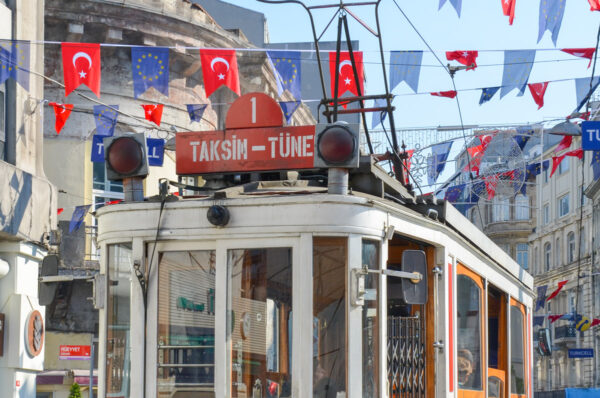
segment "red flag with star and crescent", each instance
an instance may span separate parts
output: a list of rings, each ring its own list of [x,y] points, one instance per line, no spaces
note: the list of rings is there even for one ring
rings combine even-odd
[[[359,94],[349,53],[348,51],[341,51],[340,54],[338,70],[336,72],[336,52],[329,52],[329,58],[331,89],[332,96],[335,96],[335,80],[337,75],[339,74],[339,78],[337,96],[338,98],[347,91],[349,91],[357,97]],[[364,96],[364,75],[363,56],[362,52],[358,52],[354,51],[353,53],[357,71],[360,88],[360,93]]]
[[[595,52],[595,48],[566,48],[560,50],[564,52],[574,56],[589,59],[588,68],[591,66],[592,59]]]
[[[241,95],[237,59],[235,50],[217,49],[199,49],[201,61],[206,97],[208,97],[217,89],[223,85],[228,87],[239,96]]]
[[[509,16],[509,25],[512,25],[513,23],[515,12],[516,4],[516,0],[502,0],[502,5],[503,13],[505,16]]]
[[[548,82],[543,82],[545,83],[538,83],[528,84],[529,89],[535,102],[538,106],[538,110],[542,107],[544,106],[544,97],[546,90],[548,86]]]
[[[159,126],[160,126],[163,110],[163,105],[161,104],[157,104],[153,105],[140,105],[143,107],[146,120],[153,122]]]
[[[58,135],[63,128],[67,119],[68,119],[73,108],[73,104],[63,104],[54,102],[50,102],[49,105],[53,107],[56,119],[55,122],[55,129]]]
[[[591,8],[590,11],[600,11],[600,0],[588,0]]]
[[[100,44],[88,43],[69,43],[65,42],[61,44],[62,51],[63,71],[65,87],[65,95],[67,96],[80,85],[84,84],[90,88],[99,98],[100,96],[101,73],[100,52]]]
[[[455,98],[457,94],[457,91],[451,90],[449,91],[431,92],[430,95],[434,96],[450,98]]]
[[[478,51],[464,51],[459,50],[455,51],[450,51],[446,52],[446,57],[448,61],[454,60],[468,67],[467,70],[473,70],[477,67],[476,60],[478,56]]]

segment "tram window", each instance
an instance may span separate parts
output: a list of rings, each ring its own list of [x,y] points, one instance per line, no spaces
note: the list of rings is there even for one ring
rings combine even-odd
[[[365,303],[362,310],[363,333],[362,340],[363,348],[362,352],[363,356],[363,392],[362,397],[367,398],[379,397],[379,317],[378,308],[379,286],[379,277],[375,274],[368,274],[365,279],[365,288],[367,293],[365,296]],[[379,269],[379,242],[375,241],[363,240],[362,245],[362,264],[373,270]]]
[[[229,326],[232,349],[231,368],[232,375],[231,398],[252,396],[259,391],[262,395],[266,390],[273,396],[291,396],[292,387],[291,362],[291,341],[292,283],[292,248],[264,248],[259,249],[237,249],[228,251],[228,302]]]
[[[483,390],[481,376],[481,359],[482,355],[481,344],[481,289],[472,279],[465,275],[457,275],[457,324],[458,346],[458,383],[460,389],[471,390]]]
[[[516,394],[523,395],[526,393],[525,374],[525,348],[524,341],[525,337],[524,320],[524,315],[520,308],[513,305],[510,310],[511,324],[510,322],[511,334],[511,382],[510,384],[511,394]]]
[[[171,397],[184,393],[203,393],[209,396],[214,396],[215,278],[215,251],[178,251],[161,253],[159,257],[158,275],[160,288],[158,292],[158,319],[157,388],[159,397]]]
[[[324,398],[334,398],[338,396],[338,392],[342,393],[346,391],[346,307],[345,290],[347,254],[347,238],[334,238],[316,237],[313,241],[313,343],[313,397]]]
[[[116,244],[108,246],[108,280],[107,323],[106,382],[107,397],[128,397],[130,388],[130,332],[130,310],[132,255],[132,244]]]

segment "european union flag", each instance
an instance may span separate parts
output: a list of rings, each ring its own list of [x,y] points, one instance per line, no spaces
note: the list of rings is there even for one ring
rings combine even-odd
[[[522,151],[524,147],[528,141],[532,136],[534,133],[534,129],[530,126],[520,126],[516,128],[516,133],[513,137],[515,141]]]
[[[422,61],[423,51],[392,51],[390,54],[390,92],[399,84],[404,80],[415,93],[417,92]]]
[[[147,138],[146,140],[148,155],[148,164],[151,166],[162,166],[164,161],[164,140],[162,139]]]
[[[103,106],[105,105],[95,105],[93,108],[94,115],[96,127],[96,131],[95,135],[106,137],[113,136],[115,127],[117,123],[118,113],[119,106],[117,105]]]
[[[78,230],[82,224],[89,209],[92,205],[81,205],[76,207],[73,213],[69,226],[69,233],[71,233]]]
[[[560,29],[565,9],[565,0],[540,0],[539,23],[539,33],[537,42],[539,43],[546,30],[550,30],[552,34],[552,40],[555,46]]]
[[[267,57],[275,73],[279,96],[281,96],[286,89],[291,93],[296,100],[301,100],[301,52],[293,51],[267,51]]]
[[[169,48],[161,47],[132,47],[132,69],[133,79],[134,97],[137,98],[152,86],[167,97],[168,95],[169,71]]]
[[[204,112],[207,107],[207,104],[187,104],[187,110],[190,117],[190,120],[196,122],[201,122]]]
[[[589,78],[579,78],[575,79],[576,92],[577,104],[579,109],[583,106],[591,86],[592,90],[592,94],[594,92],[600,83],[600,77],[595,76],[591,85],[590,84],[592,79],[588,77]]]
[[[9,77],[17,81],[25,90],[29,90],[30,51],[30,41],[4,41],[0,43],[2,50],[0,53],[0,82],[4,82]]]
[[[479,105],[481,105],[486,102],[487,102],[492,99],[492,98],[495,94],[500,88],[499,86],[497,87],[482,88],[482,93],[480,98]]]
[[[456,203],[463,193],[465,186],[464,182],[463,184],[460,184],[450,187],[446,190],[444,199],[449,202],[452,203]]]
[[[104,162],[105,160],[104,150],[104,146],[103,142],[104,136],[96,134],[92,137],[91,160],[93,162]]]
[[[546,297],[547,285],[537,286],[537,295],[536,306],[535,311],[537,311],[544,308],[546,300]]]
[[[374,129],[375,127],[383,122],[387,116],[387,111],[375,111],[377,112],[373,112],[372,119],[372,124],[371,128]],[[374,108],[387,107],[387,100],[385,99],[375,99],[373,105]]]
[[[542,316],[534,316],[533,319],[533,327],[538,326],[543,326],[543,323],[545,319],[545,316],[541,315]]]
[[[462,0],[450,0],[451,5],[452,4],[458,15],[460,18],[461,10]],[[440,0],[438,9],[441,9],[444,4],[445,4],[447,0]]]
[[[429,185],[434,185],[440,173],[444,170],[446,163],[453,141],[449,141],[451,142],[437,144],[432,146],[431,153],[427,160],[428,164],[428,173],[427,173]]]
[[[521,96],[524,94],[533,65],[535,59],[536,51],[534,50],[508,50],[504,52],[504,68],[500,98],[503,97],[515,88],[518,88],[520,92],[517,96]]]
[[[513,170],[513,177],[512,182],[515,196],[519,191],[522,195],[526,195],[526,182],[524,177],[524,173],[525,173],[523,169],[520,168],[518,169]],[[518,185],[521,183],[522,181],[522,185]]]
[[[591,160],[591,165],[593,169],[593,174],[594,180],[597,180],[600,176],[600,151],[593,151],[592,162]]]
[[[283,112],[287,122],[289,123],[295,111],[297,110],[301,103],[301,101],[280,101],[279,104]]]

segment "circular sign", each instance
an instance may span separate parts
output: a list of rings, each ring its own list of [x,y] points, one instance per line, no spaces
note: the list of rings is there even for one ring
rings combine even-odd
[[[235,100],[229,109],[227,113],[225,124],[226,129],[264,128],[265,127],[279,127],[283,126],[283,113],[280,106],[274,99],[263,93],[253,92],[244,95]]]
[[[44,339],[44,325],[42,316],[40,312],[34,309],[29,315],[27,319],[26,326],[26,345],[27,351],[30,356],[34,357],[38,356],[41,352],[43,347]]]

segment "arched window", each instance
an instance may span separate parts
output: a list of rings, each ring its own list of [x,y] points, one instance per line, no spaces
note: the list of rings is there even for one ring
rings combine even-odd
[[[567,243],[568,263],[571,263],[575,261],[575,236],[574,232],[569,232],[567,236]]]
[[[506,221],[510,220],[510,202],[508,198],[505,199],[495,198],[493,199],[492,214],[492,222],[499,222]]]
[[[550,269],[551,249],[551,245],[548,241],[544,246],[544,267],[545,271],[549,271]]]
[[[515,198],[515,220],[527,220],[530,218],[529,203],[529,198],[524,195],[517,195]]]

